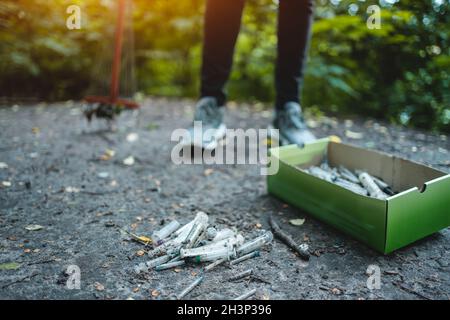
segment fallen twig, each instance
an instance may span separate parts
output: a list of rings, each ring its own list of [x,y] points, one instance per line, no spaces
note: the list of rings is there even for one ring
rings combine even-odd
[[[270,215],[269,220],[269,222],[274,234],[283,242],[289,247],[297,253],[300,257],[301,258],[307,261],[308,261],[310,257],[309,253],[305,250],[301,249],[297,244],[292,238],[292,237],[283,231],[281,229],[275,221],[272,215]]]
[[[251,276],[251,280],[253,280],[261,282],[267,284],[272,285],[272,283],[270,281],[266,280],[259,276],[252,274]]]
[[[110,194],[111,194],[119,192],[117,190],[103,191],[92,191],[82,190],[78,193],[81,193],[94,196],[100,196]]]
[[[431,298],[424,295],[402,284],[398,282],[393,282],[394,285],[408,293],[413,294],[423,299],[428,300],[432,300]]]
[[[28,263],[27,265],[33,265],[42,264],[54,262],[56,260],[53,258],[49,259],[41,260],[37,261]]]
[[[30,279],[34,277],[40,273],[34,273],[34,274],[27,276],[15,281],[9,283],[1,287],[3,289],[4,289],[14,284],[22,282],[28,279]]]

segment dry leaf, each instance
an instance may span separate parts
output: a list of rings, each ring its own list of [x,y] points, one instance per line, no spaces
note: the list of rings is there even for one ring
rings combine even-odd
[[[37,231],[43,229],[44,227],[40,225],[36,224],[31,224],[33,225],[29,225],[25,227],[26,230],[31,231]]]
[[[174,272],[178,273],[182,271],[183,270],[179,268],[175,268],[174,271]]]
[[[104,285],[100,284],[102,283],[96,282],[95,281],[94,286],[97,291],[103,291],[105,289]]]
[[[104,153],[100,156],[100,160],[107,161],[111,159],[115,155],[115,151],[111,149],[106,149]]]
[[[27,248],[28,249],[24,249],[24,253],[30,253],[31,251],[31,249]]]
[[[140,236],[136,239],[142,242],[147,245],[148,244],[152,243],[152,239],[148,237],[144,236]]]
[[[262,225],[261,223],[256,223],[255,227],[259,229],[263,226]]]
[[[295,226],[302,226],[304,224],[305,220],[306,219],[293,219],[289,221],[290,223],[291,224]]]
[[[15,270],[19,268],[20,266],[20,264],[15,262],[10,262],[8,263],[4,263],[0,264],[0,270]]]
[[[156,297],[160,295],[160,292],[159,291],[155,289],[156,290],[152,290],[151,293],[151,295],[154,297]]]
[[[135,293],[139,291],[140,290],[139,287],[136,287],[131,290]]]
[[[136,254],[137,256],[141,256],[145,255],[145,251],[141,250],[137,251]]]
[[[36,127],[33,127],[32,129],[32,133],[36,134],[40,133],[40,128]]]

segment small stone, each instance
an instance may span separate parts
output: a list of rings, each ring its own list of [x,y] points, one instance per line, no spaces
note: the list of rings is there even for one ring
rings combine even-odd
[[[331,291],[332,294],[336,295],[340,295],[342,292],[340,289],[336,288],[332,288]]]
[[[131,143],[132,143],[138,140],[139,139],[139,135],[136,133],[129,133],[126,138],[127,141]]]
[[[11,187],[12,183],[9,181],[2,181],[2,186],[5,187]]]
[[[37,231],[43,229],[43,226],[36,224],[31,224],[33,225],[29,225],[25,227],[26,230],[31,231]]]
[[[107,172],[99,172],[97,175],[99,178],[104,179],[108,178],[109,177],[109,173]]]
[[[291,224],[295,226],[302,226],[304,224],[305,220],[306,219],[292,219],[288,222]]]
[[[127,166],[131,166],[134,165],[135,161],[134,157],[132,156],[130,156],[128,157],[123,160],[123,164]]]

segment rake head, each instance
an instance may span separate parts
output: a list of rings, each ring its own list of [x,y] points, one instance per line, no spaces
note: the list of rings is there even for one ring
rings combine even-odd
[[[109,97],[93,96],[89,96],[84,99],[87,103],[84,109],[84,114],[89,122],[94,116],[99,119],[114,120],[116,116],[120,114],[123,110],[134,110],[139,108],[139,105],[135,102],[129,100],[121,99],[117,99],[113,100]]]

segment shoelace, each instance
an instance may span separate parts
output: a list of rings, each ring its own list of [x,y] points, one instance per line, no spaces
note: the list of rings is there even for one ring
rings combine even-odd
[[[214,106],[211,104],[203,104],[197,108],[195,115],[195,120],[200,121],[208,121],[210,118],[212,121],[214,114]]]

